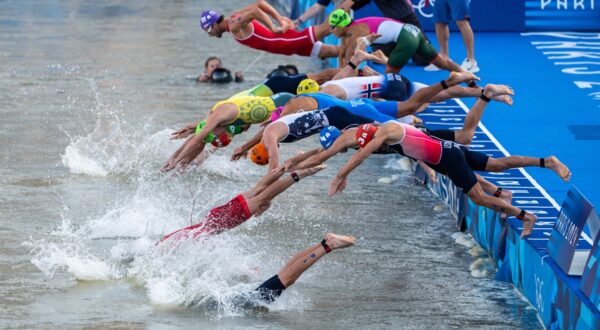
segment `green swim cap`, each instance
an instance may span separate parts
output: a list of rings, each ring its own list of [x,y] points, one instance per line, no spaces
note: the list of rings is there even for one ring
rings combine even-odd
[[[226,131],[231,134],[233,135],[237,135],[242,133],[242,127],[239,125],[229,125],[227,126],[226,127]]]
[[[332,29],[336,27],[344,27],[349,25],[352,21],[352,20],[349,14],[347,13],[342,9],[335,9],[330,15],[328,20],[330,25]]]
[[[205,143],[210,143],[215,140],[215,136],[213,132],[210,132],[206,137],[204,140]],[[195,133],[195,134],[199,134],[202,130],[203,128],[206,124],[206,120],[204,120],[200,122],[196,128]]]

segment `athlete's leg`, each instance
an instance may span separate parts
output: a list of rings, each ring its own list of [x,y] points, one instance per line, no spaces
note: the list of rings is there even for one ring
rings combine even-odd
[[[307,73],[307,78],[314,80],[319,84],[322,84],[333,79],[333,77],[342,69],[334,68],[330,68],[317,73]]]
[[[278,180],[285,172],[282,171],[278,172],[271,171],[267,171],[267,174],[262,177],[253,188],[247,191],[242,193],[247,202],[248,201],[263,191],[268,187],[274,182]]]
[[[420,89],[416,92],[405,102],[398,102],[398,109],[397,118],[398,118],[415,113],[423,104],[428,103],[430,99],[444,89],[457,85],[461,83],[473,80],[479,80],[479,78],[467,72],[451,72],[448,78],[441,83],[430,86]]]
[[[446,100],[452,98],[477,97],[481,96],[482,90],[480,87],[472,87],[454,86],[442,91],[433,97],[431,100],[432,103],[445,101]],[[507,95],[500,95],[492,98],[493,100],[512,105],[512,98]]]
[[[324,45],[321,45],[319,50],[317,56],[322,59],[327,58],[338,57],[340,50],[340,46],[322,44]]]
[[[484,178],[480,174],[475,174],[479,183],[484,191],[489,194],[500,198],[504,200],[509,204],[512,204],[512,191],[500,188]],[[506,218],[506,213],[503,213],[502,218]]]
[[[519,218],[523,221],[523,230],[521,236],[522,238],[529,235],[532,231],[537,218],[535,215],[524,211],[506,202],[504,199],[488,195],[484,191],[479,183],[476,183],[466,194],[470,197],[473,202],[479,205],[487,207],[498,212],[506,213]]]
[[[474,37],[473,32],[468,19],[461,20],[457,20],[456,23],[462,35],[466,50],[468,59],[474,60]]]
[[[488,103],[482,99],[478,99],[475,104],[470,110],[467,115],[462,129],[455,132],[455,142],[466,145],[470,144],[483,114],[483,112]],[[514,95],[513,89],[505,85],[501,85],[487,84],[483,91],[483,95],[484,95],[491,99],[494,99],[501,96],[505,96]],[[481,90],[478,96],[482,95]]]
[[[444,57],[448,57],[448,49],[449,29],[448,24],[444,23],[435,23],[435,28],[436,36],[440,48],[440,52]]]
[[[318,41],[320,41],[324,38],[331,34],[333,31],[330,26],[328,21],[326,18],[322,24],[313,26],[315,39]]]
[[[300,252],[291,258],[281,270],[277,274],[282,283],[286,288],[292,285],[301,275],[327,253],[324,246],[320,243]],[[345,236],[329,233],[325,235],[325,243],[332,251],[338,249],[345,248],[353,245],[355,241],[355,238],[351,236]]]
[[[495,172],[499,172],[507,169],[532,166],[549,168],[556,173],[561,178],[565,181],[569,181],[572,175],[568,168],[554,156],[550,156],[545,158],[539,158],[524,156],[507,156],[509,157],[496,158],[498,159],[492,158],[489,159],[486,167],[486,171]]]
[[[354,53],[350,60],[355,66],[357,66],[364,61],[369,60],[375,61],[378,60],[378,57],[372,54],[370,54],[362,50],[357,48]],[[341,79],[349,77],[352,77],[356,76],[356,69],[351,67],[351,66],[347,64],[331,79],[334,80]]]
[[[444,69],[450,71],[459,72],[463,72],[464,70],[456,63],[449,58],[440,54],[436,55],[431,61],[431,63],[435,64],[438,68]]]
[[[265,189],[256,195],[246,199],[250,213],[254,214],[259,210],[263,213],[266,209],[265,206],[269,205],[272,199],[284,191],[296,182],[291,175],[287,175],[282,178],[272,183]],[[324,164],[313,167],[296,171],[299,179],[301,179],[312,175],[327,167]],[[285,172],[281,169],[279,177]]]

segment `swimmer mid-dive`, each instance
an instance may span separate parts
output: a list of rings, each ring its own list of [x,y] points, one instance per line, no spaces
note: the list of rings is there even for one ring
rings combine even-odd
[[[324,58],[334,57],[338,56],[338,46],[322,44],[321,40],[332,32],[327,22],[318,26],[306,28],[300,32],[293,30],[293,23],[289,18],[281,16],[273,7],[263,0],[258,1],[234,13],[228,18],[213,10],[204,11],[201,15],[201,28],[211,36],[220,38],[224,32],[231,32],[235,40],[244,45],[253,48],[275,54],[309,56]],[[279,23],[281,27],[276,27],[271,21],[271,17]]]
[[[332,233],[327,233],[321,242],[299,252],[290,259],[278,273],[261,284],[258,288],[251,292],[237,296],[233,299],[233,304],[241,308],[249,308],[261,306],[275,301],[282,293],[286,289],[293,285],[302,274],[311,267],[326,254],[332,251],[352,246],[355,242],[355,238],[352,236],[337,235]]]
[[[460,66],[451,60],[439,54],[436,50],[426,39],[423,33],[419,28],[411,24],[406,24],[389,18],[375,17],[368,17],[356,20],[352,20],[349,14],[342,9],[337,9],[330,14],[329,19],[330,24],[336,37],[342,39],[342,44],[339,53],[339,61],[340,67],[347,62],[356,47],[357,39],[372,34],[381,35],[372,44],[380,44],[397,43],[389,57],[387,64],[386,73],[398,73],[413,55],[417,54],[431,63],[434,63],[437,67],[445,69],[449,71],[455,71],[459,72],[464,71]]]
[[[269,156],[269,168],[272,170],[279,166],[279,142],[288,143],[302,139],[317,133],[326,126],[334,126],[340,130],[366,123],[377,122],[381,123],[403,117],[411,123],[412,119],[409,115],[413,113],[429,100],[432,96],[449,87],[478,78],[472,74],[467,72],[461,73],[452,72],[448,78],[437,84],[421,89],[405,102],[384,101],[376,102],[365,99],[357,99],[349,101],[343,101],[324,94],[308,94],[312,98],[318,100],[316,106],[317,110],[292,114],[280,118],[266,127],[262,136],[262,143],[266,146]],[[310,109],[310,107],[301,107],[298,109]]]
[[[238,195],[225,204],[214,208],[197,224],[183,228],[165,236],[159,243],[166,241],[172,241],[176,242],[182,239],[189,238],[196,238],[202,235],[212,235],[227,230],[231,229],[241,224],[253,216],[258,216],[269,208],[273,199],[295,183],[304,178],[312,175],[326,168],[325,164],[303,169],[282,177],[286,173],[282,170],[277,172],[270,171],[258,181],[258,182],[253,188]],[[301,162],[312,154],[300,154],[292,158],[294,162]]]
[[[503,192],[500,188],[492,195],[486,194],[484,189],[478,181],[473,171],[485,171],[496,172],[511,168],[533,166],[546,167],[557,173],[563,180],[568,181],[571,176],[570,170],[555,157],[539,158],[519,156],[512,156],[495,159],[484,154],[468,150],[466,147],[452,142],[432,138],[414,127],[395,121],[391,121],[379,126],[368,124],[360,126],[356,132],[356,140],[361,149],[351,157],[345,165],[338,173],[332,182],[329,191],[330,196],[342,191],[346,187],[348,175],[370,155],[383,146],[394,149],[404,155],[423,162],[440,173],[446,174],[474,203],[514,216],[523,221],[523,229],[521,237],[529,236],[538,217],[512,205],[504,199],[497,197]],[[490,101],[491,91],[486,91],[475,105],[483,106]]]
[[[206,119],[197,123],[190,124],[178,131],[172,133],[172,139],[178,139],[190,136],[186,142],[168,159],[166,163],[160,170],[164,172],[169,171],[177,167],[184,169],[203,151],[206,144],[213,142],[214,139],[228,133],[234,135],[239,134],[245,130],[252,124],[257,124],[265,121],[278,106],[283,106],[294,94],[280,93],[269,97],[264,97],[247,95],[235,97],[216,103],[211,110]]]

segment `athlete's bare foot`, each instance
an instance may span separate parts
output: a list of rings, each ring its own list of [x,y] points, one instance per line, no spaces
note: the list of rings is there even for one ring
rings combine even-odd
[[[304,178],[313,175],[326,168],[328,166],[325,164],[319,164],[319,165],[312,167],[300,170],[299,170],[296,172],[300,178]]]
[[[493,100],[501,102],[511,106],[513,105],[513,98],[508,95],[497,95],[491,98],[493,99]]]
[[[559,177],[563,179],[565,181],[569,181],[572,175],[572,174],[569,169],[569,168],[559,161],[557,157],[553,156],[548,156],[550,157],[545,158],[544,164],[546,168],[548,168],[552,170],[557,173]]]
[[[413,126],[419,125],[423,125],[423,120],[418,117],[413,115],[412,118],[412,122]]]
[[[530,235],[534,227],[535,223],[537,220],[537,216],[531,213],[526,212],[523,222],[523,229],[520,237],[523,238]]]
[[[380,59],[379,60],[374,62],[381,64],[385,64],[388,62],[388,58],[381,50],[377,50],[373,52],[372,53],[370,53]]]
[[[514,93],[513,89],[506,85],[496,84],[487,84],[484,89],[484,93],[487,97],[492,98],[495,96],[502,95],[514,95]]]
[[[372,54],[371,54],[359,49],[356,49],[351,59],[352,63],[356,64],[357,65],[367,60],[376,61],[380,60],[379,59],[379,58]]]
[[[446,81],[448,84],[453,86],[458,84],[475,80],[480,80],[480,78],[469,72],[456,72],[452,71],[454,72],[450,72],[450,74]]]
[[[325,239],[326,243],[332,250],[344,248],[354,245],[355,240],[356,239],[352,236],[337,235],[332,233],[328,233],[325,235]]]
[[[501,194],[500,197],[502,199],[508,203],[508,204],[512,205],[512,199],[513,193],[509,190],[504,189]],[[507,219],[508,215],[506,213],[502,213],[501,215],[501,219]]]

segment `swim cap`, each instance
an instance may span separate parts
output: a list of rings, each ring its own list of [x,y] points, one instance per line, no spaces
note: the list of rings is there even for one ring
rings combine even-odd
[[[273,101],[275,105],[275,107],[284,106],[288,101],[294,97],[294,94],[289,93],[285,92],[280,92],[282,93],[278,93],[271,96],[270,97]]]
[[[275,77],[288,77],[289,75],[289,74],[284,68],[280,67],[271,71],[267,76],[267,79]]]
[[[242,125],[229,125],[227,126],[226,127],[226,131],[231,134],[234,135],[242,134],[243,130],[241,126]]]
[[[322,146],[326,149],[328,149],[335,141],[341,134],[340,130],[336,127],[332,126],[328,126],[324,128],[323,128],[320,133],[320,142]]]
[[[214,69],[211,75],[211,82],[218,83],[228,83],[232,81],[233,79],[230,71],[224,68],[218,68]]]
[[[271,122],[273,122],[280,118],[281,116],[281,114],[284,109],[284,107],[282,106],[278,106],[271,114]]]
[[[213,146],[218,147],[224,147],[230,144],[231,140],[229,136],[226,132],[223,132],[219,137],[215,137],[215,138],[211,143]]]
[[[269,156],[268,152],[266,148],[262,143],[259,143],[250,149],[250,158],[253,163],[260,165],[264,165],[268,164],[269,160]]]
[[[201,28],[206,30],[207,29],[211,26],[216,23],[221,15],[219,12],[212,10],[204,10],[201,15],[200,22]]]
[[[361,148],[365,147],[373,138],[375,134],[378,129],[379,128],[371,124],[365,124],[358,127],[355,137],[357,142]]]
[[[349,25],[352,21],[352,20],[349,14],[347,13],[342,9],[335,9],[330,15],[328,20],[330,25],[332,29],[336,27],[344,27]]]
[[[310,79],[303,79],[298,85],[296,92],[297,95],[299,95],[307,93],[314,93],[318,92],[320,88],[318,83],[314,80]]]
[[[200,133],[205,125],[206,125],[206,120],[202,120],[197,126],[195,132],[195,134],[200,134]],[[215,136],[213,132],[210,132],[206,137],[204,140],[205,143],[211,143],[215,138]]]

